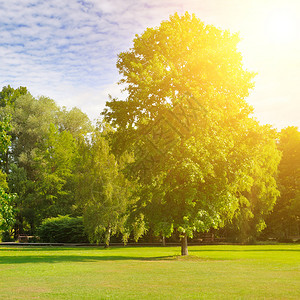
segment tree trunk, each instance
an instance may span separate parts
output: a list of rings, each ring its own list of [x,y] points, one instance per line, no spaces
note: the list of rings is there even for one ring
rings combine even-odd
[[[182,238],[181,236],[181,255],[183,256],[188,255],[188,251],[187,236],[185,232]]]
[[[162,239],[162,246],[165,247],[166,246],[165,237],[163,234]]]
[[[111,233],[111,229],[110,224],[107,228],[105,235],[105,243],[104,248],[108,248],[109,246]]]
[[[19,234],[23,234],[24,233],[23,226],[23,218],[19,213],[16,217],[16,222],[14,226],[14,238],[17,239]]]

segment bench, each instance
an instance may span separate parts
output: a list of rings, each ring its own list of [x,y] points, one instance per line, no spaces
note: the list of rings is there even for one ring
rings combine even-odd
[[[34,236],[31,236],[23,234],[19,234],[18,237],[18,242],[21,243],[28,243],[30,239],[34,238]]]

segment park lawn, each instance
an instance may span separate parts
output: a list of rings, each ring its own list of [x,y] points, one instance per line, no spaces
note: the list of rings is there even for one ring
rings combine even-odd
[[[76,247],[72,248],[60,247],[16,247],[0,246],[0,299],[192,299],[300,299],[300,245],[237,246],[225,245],[216,246],[189,246],[189,257],[179,257],[180,247],[123,247],[104,249],[96,247]]]

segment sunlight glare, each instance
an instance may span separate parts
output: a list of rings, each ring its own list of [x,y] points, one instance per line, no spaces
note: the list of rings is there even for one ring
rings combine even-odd
[[[290,63],[290,60],[294,60],[296,53],[300,46],[299,33],[300,21],[297,8],[300,8],[300,4],[295,0],[290,0],[286,2],[263,2],[253,7],[253,12],[247,22],[244,23],[244,26],[241,30],[242,41],[239,47],[244,57],[244,63],[250,67],[252,66],[258,70],[268,62],[268,66],[274,67],[275,63],[277,68],[284,66]]]
[[[296,33],[296,23],[294,17],[291,13],[286,11],[282,11],[278,9],[275,11],[271,11],[269,15],[266,18],[264,24],[264,32],[265,38],[267,38],[269,42],[281,43],[285,43],[292,42],[293,38]]]

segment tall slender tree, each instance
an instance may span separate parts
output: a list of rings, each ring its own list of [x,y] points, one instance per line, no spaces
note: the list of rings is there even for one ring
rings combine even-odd
[[[280,195],[272,213],[267,220],[267,226],[265,233],[267,235],[281,239],[287,239],[290,237],[300,235],[300,133],[298,128],[290,126],[281,130],[278,147],[282,154],[282,158],[279,165],[278,183],[280,192]]]
[[[125,239],[127,238],[127,232],[125,225],[127,218],[127,209],[130,198],[130,184],[125,178],[121,171],[124,166],[124,157],[117,161],[114,155],[110,153],[110,147],[105,133],[102,126],[98,127],[87,139],[81,143],[81,147],[79,147],[80,155],[79,161],[77,197],[80,206],[82,206],[85,228],[89,236],[90,241],[99,243],[104,241],[105,247],[109,246],[111,235],[118,233],[123,234]]]

